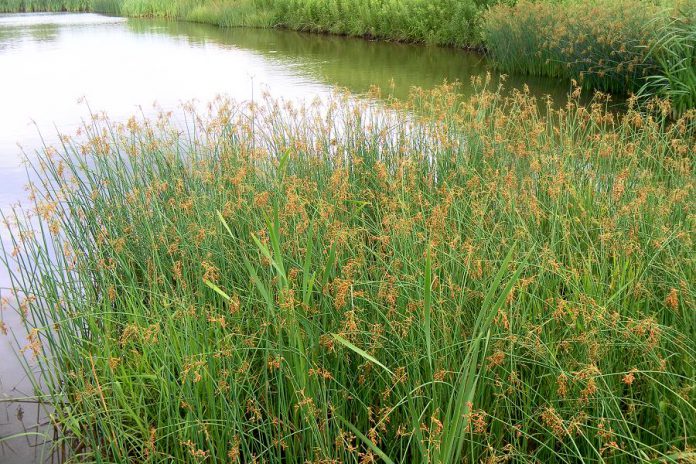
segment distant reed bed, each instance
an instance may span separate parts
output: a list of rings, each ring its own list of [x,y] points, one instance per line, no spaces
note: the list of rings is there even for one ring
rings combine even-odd
[[[497,67],[510,72],[578,79],[583,86],[618,93],[644,93],[650,88],[649,96],[657,94],[672,101],[677,114],[694,107],[696,100],[696,2],[691,0],[680,2],[653,2],[642,0],[596,0],[585,2],[568,1],[554,2],[521,0],[513,5],[501,3],[487,11],[483,30],[484,42]]]
[[[379,2],[367,0],[246,0],[220,2],[193,0],[181,0],[173,2],[156,0],[121,0],[122,14],[135,16],[146,15],[170,17],[231,27],[238,26],[282,27],[296,30],[328,33],[464,47],[480,46],[480,17],[485,8],[498,0],[436,0],[428,2],[417,0],[390,0]]]
[[[75,137],[65,136],[28,167],[36,179],[29,189],[36,206],[5,217],[15,243],[4,254],[29,332],[23,351],[35,356],[59,439],[82,462],[454,463],[465,462],[687,462],[696,458],[696,266],[694,248],[696,224],[693,111],[669,124],[666,109],[655,117],[630,110],[620,117],[607,112],[601,95],[587,108],[572,100],[561,110],[540,111],[537,102],[523,91],[506,98],[484,81],[476,97],[461,103],[452,85],[429,92],[415,90],[410,100],[380,108],[340,96],[317,105],[299,106],[266,98],[251,105],[218,100],[203,113],[187,107],[186,123],[174,123],[169,114],[117,124],[98,114]]]
[[[254,27],[282,27],[296,30],[337,34],[462,47],[481,47],[481,15],[486,8],[499,0],[435,0],[428,2],[417,0],[389,0],[377,2],[369,0],[196,0],[0,0],[0,11],[89,11],[135,17],[157,17],[206,23],[227,27],[249,26]]]
[[[15,12],[57,12],[66,11],[79,12],[90,11],[92,6],[92,0],[0,0],[0,12],[4,13]]]

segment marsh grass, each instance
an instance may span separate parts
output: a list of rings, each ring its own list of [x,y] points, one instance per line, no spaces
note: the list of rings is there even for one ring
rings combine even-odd
[[[639,0],[613,0],[546,2],[523,0],[512,5],[501,3],[494,6],[484,14],[483,40],[496,66],[505,71],[578,80],[584,87],[622,94],[639,93],[643,96],[657,96],[671,101],[676,116],[694,107],[696,91],[694,43],[696,23],[693,18],[696,4],[693,0],[654,2]]]
[[[691,17],[685,12],[677,18],[671,19],[667,24],[663,25],[657,36],[658,37],[651,45],[648,51],[648,56],[660,67],[660,72],[647,77],[639,92],[641,96],[657,96],[670,101],[675,115],[681,114],[690,109],[696,108],[696,2],[692,2]]]
[[[530,74],[579,79],[587,86],[606,91],[621,92],[638,91],[642,79],[655,70],[651,63],[647,61],[650,41],[654,39],[661,22],[666,21],[667,12],[663,7],[640,0],[573,2],[535,2],[523,0],[512,6],[501,4],[488,11],[485,29],[486,43],[498,66],[508,71],[519,71]]]
[[[693,459],[696,424],[696,333],[694,276],[694,138],[687,132],[693,113],[673,124],[632,110],[619,117],[605,111],[602,96],[588,108],[569,100],[567,107],[542,113],[533,98],[522,91],[505,98],[482,81],[480,94],[461,103],[451,85],[429,92],[415,90],[410,100],[383,108],[338,96],[331,101],[301,107],[267,98],[252,105],[219,100],[203,112],[186,107],[186,124],[172,122],[169,114],[117,124],[98,114],[74,137],[65,136],[31,163],[33,209],[18,209],[7,219],[15,245],[5,255],[29,334],[24,351],[35,355],[61,444],[74,449],[75,459],[90,462],[469,462],[511,460],[518,462],[624,462]]]
[[[91,10],[92,0],[0,0],[0,13],[21,12],[59,12],[63,11],[82,12]]]
[[[495,0],[438,0],[427,2],[416,0],[392,0],[380,2],[364,0],[242,0],[217,2],[205,1],[179,0],[171,2],[162,2],[158,0],[121,0],[121,11],[127,16],[159,16],[214,24],[227,27],[247,26],[266,27],[281,27],[297,30],[393,40],[465,47],[480,47],[480,19],[482,11]]]

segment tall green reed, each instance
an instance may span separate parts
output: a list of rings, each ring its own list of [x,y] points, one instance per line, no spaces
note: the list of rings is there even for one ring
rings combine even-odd
[[[215,24],[228,27],[244,26],[281,27],[297,30],[379,38],[385,39],[467,47],[480,47],[480,19],[482,11],[494,0],[468,0],[464,1],[442,0],[423,2],[415,0],[376,2],[364,0],[353,0],[348,2],[337,0],[324,1],[312,0],[247,0],[220,2],[179,0],[175,2],[160,2],[156,0],[123,0],[121,9],[126,16],[162,16]]]
[[[660,72],[647,77],[639,92],[640,97],[647,98],[656,96],[671,103],[673,113],[677,115],[682,114],[689,110],[696,108],[696,13],[692,13],[691,18],[684,14],[672,20],[661,28],[658,34],[658,38],[649,46],[648,55],[659,67]],[[691,7],[696,8],[696,3],[692,3]]]
[[[693,97],[696,87],[694,80],[693,32],[694,24],[690,9],[694,6],[692,1],[649,2],[640,0],[600,1],[588,2],[544,2],[522,1],[514,5],[498,4],[486,12],[483,30],[484,42],[497,67],[506,71],[575,79],[587,88],[626,94],[657,95],[662,99],[671,98],[677,116],[694,107]]]
[[[489,51],[501,69],[539,75],[579,79],[590,88],[615,92],[637,91],[643,78],[655,68],[648,60],[646,47],[656,35],[656,31],[667,16],[663,8],[640,0],[621,1],[563,2],[558,3],[523,1],[513,6],[499,5],[488,12],[485,25],[485,40]]]

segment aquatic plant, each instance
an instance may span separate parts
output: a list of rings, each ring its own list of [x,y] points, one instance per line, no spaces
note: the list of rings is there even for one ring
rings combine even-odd
[[[531,74],[580,79],[587,87],[616,92],[637,91],[641,84],[641,79],[656,69],[648,60],[647,46],[654,37],[660,21],[666,18],[662,7],[639,0],[577,2],[535,2],[522,0],[513,6],[499,5],[487,12],[485,27],[485,40],[489,51],[501,69]]]
[[[648,57],[654,61],[660,67],[660,72],[647,77],[639,92],[640,97],[646,98],[657,96],[661,99],[670,101],[674,114],[678,115],[696,107],[696,2],[693,3],[691,11],[694,18],[689,18],[686,14],[671,20],[658,32],[657,39],[649,46]]]
[[[377,2],[366,0],[248,0],[215,2],[207,1],[190,1],[162,2],[158,0],[122,0],[122,11],[128,16],[161,16],[210,23],[228,27],[243,26],[282,27],[296,30],[328,33],[465,47],[480,46],[480,36],[479,19],[484,8],[495,0],[438,0],[427,2],[408,0]]]
[[[60,440],[73,449],[77,459],[92,462],[482,462],[597,462],[678,461],[693,459],[696,434],[695,203],[693,111],[670,125],[664,116],[629,112],[619,116],[605,111],[603,95],[587,108],[571,99],[563,109],[543,111],[524,90],[506,98],[484,81],[477,96],[462,102],[451,85],[429,92],[414,90],[411,100],[384,107],[343,97],[303,107],[266,98],[251,105],[218,100],[203,112],[187,106],[185,121],[176,122],[171,114],[114,124],[98,113],[76,136],[64,136],[29,165],[35,206],[6,217],[15,247],[5,254],[29,333],[24,352],[34,354]]]
[[[118,16],[122,15],[122,0],[91,0],[91,11],[97,12],[102,14]]]
[[[364,0],[231,0],[221,1],[199,0],[0,0],[0,11],[91,11],[135,17],[155,17],[208,23],[228,27],[248,26],[259,27],[284,27],[297,30],[317,32],[464,47],[481,47],[480,18],[486,7],[499,0],[436,0],[428,2],[417,0],[394,0],[379,2]]]
[[[600,0],[588,2],[538,2],[523,0],[512,5],[500,3],[486,12],[483,30],[484,42],[497,67],[505,71],[576,79],[587,88],[626,94],[641,92],[644,96],[657,94],[662,99],[670,98],[677,115],[694,107],[696,88],[694,52],[695,25],[693,15],[696,4],[691,0],[682,1],[652,2],[641,0]]]

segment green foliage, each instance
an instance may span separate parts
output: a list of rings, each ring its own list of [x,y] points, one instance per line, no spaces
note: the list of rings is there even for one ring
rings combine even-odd
[[[122,0],[92,0],[92,11],[104,14],[118,16],[122,14]]]
[[[85,10],[130,16],[156,17],[203,22],[229,27],[245,26],[266,27],[278,26],[299,30],[407,41],[463,47],[481,47],[480,26],[481,14],[489,4],[495,3],[499,0],[385,0],[381,1],[365,0],[161,0],[0,0],[0,11],[40,11]]]
[[[189,1],[164,2],[157,0],[123,0],[122,10],[126,15],[141,16],[163,16],[211,23],[229,27],[240,26],[277,26],[298,30],[380,38],[392,40],[408,41],[465,47],[480,45],[479,18],[488,1],[464,0],[439,0],[427,2],[419,0],[387,0],[380,2],[360,0],[236,0],[217,2],[199,0]]]
[[[185,19],[188,13],[193,9],[202,4],[209,3],[204,0],[179,0],[175,1],[165,0],[122,0],[121,10],[123,15],[130,16],[161,17],[172,19]]]
[[[267,462],[271,463],[386,462],[675,462],[692,459],[696,429],[696,304],[694,138],[687,130],[694,115],[670,125],[665,119],[630,111],[619,117],[605,111],[602,100],[584,108],[572,100],[562,110],[544,109],[528,94],[516,92],[508,98],[483,89],[469,101],[459,101],[452,86],[430,92],[414,91],[411,100],[384,108],[342,97],[324,106],[295,107],[284,101],[260,100],[252,106],[219,100],[204,114],[187,109],[185,122],[173,123],[168,115],[116,124],[96,115],[76,137],[49,148],[31,165],[35,210],[17,210],[8,220],[14,248],[4,254],[30,335],[24,352],[36,354],[37,376],[61,435],[56,445],[74,448],[84,462]]]
[[[278,24],[293,29],[385,38],[393,40],[412,41],[446,45],[467,46],[480,43],[478,35],[478,20],[483,7],[474,1],[442,0],[427,2],[416,0],[373,2],[365,0],[348,1],[340,0],[276,0],[271,3]]]
[[[0,0],[0,12],[53,12],[70,11],[74,12],[91,11],[92,0]]]
[[[674,115],[682,114],[691,109],[696,109],[696,20],[696,2],[693,2],[692,18],[685,17],[673,19],[662,27],[648,52],[649,58],[659,66],[659,72],[647,77],[644,84],[639,93],[643,97],[650,97],[655,96],[670,101]]]
[[[640,0],[600,0],[589,2],[569,2],[557,3],[522,1],[513,6],[498,6],[491,9],[487,15],[485,26],[485,38],[488,49],[498,66],[506,71],[578,79],[589,87],[617,92],[638,91],[640,81],[652,68],[646,62],[646,43],[655,35],[658,19],[662,14],[661,8]]]
[[[696,90],[694,51],[696,24],[693,17],[693,1],[652,2],[644,0],[596,0],[588,2],[539,2],[524,0],[512,5],[498,4],[486,13],[483,29],[484,42],[497,67],[508,72],[577,79],[584,87],[625,94],[632,93],[654,94],[671,99],[677,115],[693,107]]]

